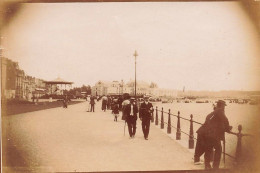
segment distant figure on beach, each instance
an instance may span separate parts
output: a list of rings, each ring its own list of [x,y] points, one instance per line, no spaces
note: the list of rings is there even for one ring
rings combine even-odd
[[[124,110],[126,117],[126,121],[128,126],[128,130],[129,132],[130,138],[134,138],[135,137],[136,129],[136,125],[138,109],[136,104],[134,102],[134,98],[131,98],[130,100],[130,104],[127,104],[124,109]]]
[[[94,96],[91,96],[90,98],[90,102],[91,108],[90,112],[94,112],[95,100]]]
[[[114,116],[114,121],[116,121],[117,123],[117,119],[119,115],[119,106],[117,102],[115,102],[113,106],[112,113]]]
[[[149,98],[147,97],[145,97],[143,103],[141,103],[139,111],[139,117],[142,122],[142,128],[145,140],[148,140],[149,131],[150,127],[151,115],[154,109],[153,110],[153,105],[149,102]]]
[[[207,116],[205,122],[197,131],[197,133],[204,136],[205,150],[204,159],[205,165],[205,169],[212,169],[210,162],[211,155],[213,148],[215,149],[215,153],[213,163],[213,169],[219,169],[219,167],[221,156],[222,151],[221,140],[225,140],[224,139],[225,132],[229,132],[232,128],[233,127],[229,125],[229,122],[225,114],[225,108],[226,104],[224,100],[219,100],[217,103],[216,109]]]

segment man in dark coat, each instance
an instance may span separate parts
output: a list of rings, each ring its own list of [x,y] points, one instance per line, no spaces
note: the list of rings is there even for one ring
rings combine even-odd
[[[122,96],[119,96],[118,100],[119,108],[120,112],[122,109],[122,104],[123,100]]]
[[[210,160],[211,155],[213,148],[215,149],[215,153],[213,163],[213,169],[218,169],[219,167],[221,156],[222,151],[221,140],[224,140],[224,134],[225,132],[229,132],[232,128],[232,126],[229,126],[229,122],[225,114],[225,109],[226,103],[222,100],[217,101],[217,106],[215,110],[206,117],[206,120],[204,124],[199,128],[197,132],[198,134],[202,134],[206,137],[204,138],[205,142],[205,152],[204,157],[205,165],[205,169],[211,169]]]
[[[108,96],[107,107],[108,110],[112,109],[111,108],[111,103],[112,101],[110,96]]]
[[[194,164],[197,165],[202,164],[202,162],[200,162],[200,158],[205,152],[205,141],[206,139],[203,133],[199,133],[200,129],[200,127],[197,131],[197,138],[195,150],[194,157]],[[216,107],[213,103],[213,110],[217,109],[216,108]],[[211,157],[213,157],[213,152],[212,150]],[[211,116],[211,114],[207,115],[210,116]],[[208,119],[207,117],[206,119]]]
[[[136,129],[136,124],[138,109],[136,104],[134,104],[134,98],[131,98],[130,100],[130,104],[127,104],[124,109],[124,111],[126,115],[126,121],[128,126],[128,130],[129,132],[130,138],[134,138],[135,137]]]
[[[141,119],[142,123],[142,128],[145,140],[148,140],[149,130],[150,126],[151,114],[153,111],[153,105],[147,100],[150,98],[146,97],[145,98],[143,103],[141,103],[140,108],[139,118]]]
[[[103,96],[102,99],[102,109],[105,113],[107,106],[107,102],[108,98],[105,96]]]
[[[67,108],[68,106],[68,104],[69,100],[67,95],[65,95],[63,101],[63,108]]]
[[[90,112],[93,112],[91,111],[95,112],[94,111],[95,100],[93,99],[95,99],[92,95],[90,99],[91,108]]]

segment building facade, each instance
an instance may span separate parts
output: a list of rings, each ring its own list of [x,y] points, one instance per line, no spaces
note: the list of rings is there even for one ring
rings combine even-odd
[[[135,82],[132,80],[128,81],[125,85],[123,81],[119,82],[120,81],[114,81],[110,82],[104,81],[99,81],[93,86],[91,91],[93,96],[112,95],[121,95],[125,93],[127,93],[133,96],[135,95]],[[157,97],[177,97],[177,91],[175,90],[158,88],[154,83],[149,84],[149,83],[142,81],[137,81],[136,90],[136,95],[139,96],[147,95]]]
[[[19,67],[18,62],[15,62],[7,58],[3,57],[1,57],[1,93],[2,99],[13,99],[11,98],[25,99],[29,100],[32,98],[33,94],[37,87],[41,88],[45,88],[45,85],[42,80],[25,74],[25,72]]]

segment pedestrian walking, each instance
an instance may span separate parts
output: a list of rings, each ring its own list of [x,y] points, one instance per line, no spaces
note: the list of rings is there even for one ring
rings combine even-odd
[[[114,116],[114,121],[116,121],[117,123],[117,119],[119,115],[119,106],[117,102],[115,102],[113,106],[112,113]]]
[[[68,104],[69,100],[67,95],[65,95],[63,99],[63,108],[68,108]]]
[[[95,104],[95,100],[94,96],[91,96],[90,98],[90,102],[91,108],[90,112],[94,112]]]
[[[126,98],[122,103],[122,120],[126,120],[126,115],[127,117],[125,110],[126,106],[131,103],[130,102],[129,100],[130,98],[128,95]]]
[[[90,112],[90,106],[91,108],[90,100],[89,102],[87,98],[86,97],[87,107],[87,112]]]
[[[110,110],[111,108],[111,104],[112,100],[110,96],[108,96],[107,105],[107,110]]]
[[[136,125],[138,109],[137,105],[134,102],[134,98],[131,98],[130,100],[130,104],[127,104],[124,109],[125,109],[124,111],[126,115],[126,121],[128,126],[128,130],[129,132],[130,138],[134,138],[136,133]]]
[[[213,163],[213,169],[219,169],[220,162],[221,156],[222,151],[221,140],[225,140],[224,139],[225,132],[229,132],[232,128],[233,127],[229,125],[229,122],[225,114],[225,108],[226,104],[224,100],[219,100],[217,103],[216,109],[207,116],[204,124],[198,129],[197,133],[204,135],[205,150],[204,159],[205,165],[205,169],[210,169],[212,168],[210,163],[211,155],[213,149],[214,147],[215,151]]]
[[[106,112],[104,111],[106,111],[107,103],[108,98],[105,96],[103,96],[102,99],[102,111]]]
[[[119,110],[122,111],[122,104],[123,100],[122,96],[119,96],[118,101],[119,106]]]
[[[153,110],[153,105],[149,102],[148,97],[145,97],[143,103],[141,103],[139,113],[139,117],[142,122],[142,128],[145,140],[148,140],[149,130],[150,129],[151,113],[152,113],[154,109]]]

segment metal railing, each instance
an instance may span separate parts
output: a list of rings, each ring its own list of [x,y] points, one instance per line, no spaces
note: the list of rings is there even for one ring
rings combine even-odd
[[[188,148],[190,149],[194,149],[194,140],[198,140],[194,137],[193,123],[200,124],[198,125],[202,125],[204,124],[193,120],[193,116],[191,113],[190,118],[190,119],[185,118],[180,116],[180,114],[179,110],[177,115],[172,114],[170,108],[166,113],[163,108],[163,106],[161,110],[160,111],[156,105],[155,114],[155,125],[159,125],[159,121],[160,123],[160,128],[163,129],[165,124],[167,125],[167,133],[170,134],[172,133],[172,128],[176,129],[176,140],[181,140],[181,135],[182,133],[188,136],[189,137]],[[238,127],[238,131],[237,133],[233,132],[226,132],[229,133],[229,134],[237,136],[237,143],[235,156],[232,155],[225,152],[225,146],[224,147],[223,155],[224,165],[225,163],[225,156],[228,156],[236,161],[237,164],[240,165],[242,160],[241,158],[242,154],[242,137],[245,136],[253,136],[249,134],[243,134],[242,131],[242,125],[239,125]],[[185,132],[181,130],[181,119],[186,120],[184,121],[189,121],[190,123],[189,133]],[[177,117],[177,127],[172,126],[171,121],[172,123],[171,119],[172,115],[173,117]],[[164,119],[164,114],[168,115],[168,122],[165,122]],[[152,122],[154,122],[154,114],[152,114]],[[161,114],[161,118],[159,120],[159,116],[158,112],[162,113]],[[225,145],[225,139],[223,142],[224,144]]]

